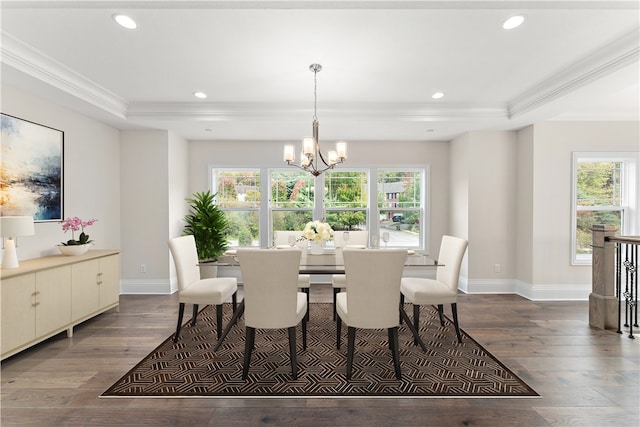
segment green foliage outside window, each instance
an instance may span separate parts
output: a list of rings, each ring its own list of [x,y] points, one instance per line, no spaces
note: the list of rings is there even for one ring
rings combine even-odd
[[[577,197],[576,238],[576,254],[591,254],[592,233],[591,229],[594,224],[608,224],[616,226],[619,234],[622,224],[622,186],[621,182],[622,170],[622,162],[592,162],[582,161],[577,164],[577,184],[576,193]]]

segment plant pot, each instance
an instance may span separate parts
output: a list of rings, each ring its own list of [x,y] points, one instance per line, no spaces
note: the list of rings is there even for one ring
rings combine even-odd
[[[210,278],[216,278],[217,276],[218,265],[213,263],[203,263],[199,264],[200,271],[200,275],[201,279]]]
[[[85,244],[83,245],[67,245],[69,246],[61,245],[57,245],[58,249],[61,254],[68,256],[76,256],[81,255],[87,252],[92,244]]]

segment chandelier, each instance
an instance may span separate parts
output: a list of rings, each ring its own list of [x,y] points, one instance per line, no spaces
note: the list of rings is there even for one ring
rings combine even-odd
[[[292,145],[285,145],[284,150],[284,161],[289,165],[294,166],[309,172],[314,176],[318,176],[323,172],[329,169],[333,169],[336,164],[343,163],[347,156],[347,143],[343,141],[337,142],[335,150],[329,150],[325,158],[321,151],[318,138],[319,124],[316,113],[317,105],[317,73],[322,70],[321,64],[312,64],[308,67],[314,74],[314,113],[312,127],[312,137],[304,137],[302,143],[301,159],[300,164],[295,164],[295,147]]]

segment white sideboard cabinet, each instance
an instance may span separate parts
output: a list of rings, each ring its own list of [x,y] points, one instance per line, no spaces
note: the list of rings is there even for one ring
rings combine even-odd
[[[0,270],[1,302],[1,358],[4,359],[65,330],[68,336],[72,336],[74,326],[94,316],[119,305],[119,289],[120,267],[119,252],[115,250],[94,250],[79,256],[67,256],[59,255],[21,261],[18,268]]]

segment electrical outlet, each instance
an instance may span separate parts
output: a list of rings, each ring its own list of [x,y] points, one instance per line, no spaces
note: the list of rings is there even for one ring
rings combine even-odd
[[[145,273],[147,272],[146,265],[147,264],[140,264],[140,273]]]
[[[501,271],[501,265],[499,264],[495,264],[494,267],[494,272],[496,273],[500,273]]]

